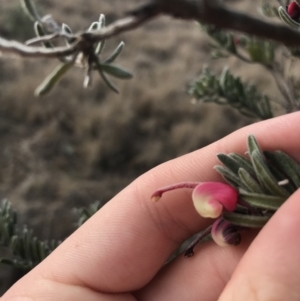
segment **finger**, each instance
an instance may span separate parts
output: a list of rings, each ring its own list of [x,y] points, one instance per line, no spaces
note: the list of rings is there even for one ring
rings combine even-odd
[[[232,278],[226,287],[219,301],[252,300],[262,301],[281,300],[298,301],[300,298],[300,288],[299,284],[300,274],[300,239],[299,235],[300,231],[300,221],[299,217],[300,207],[300,189],[287,200],[287,201],[275,214],[253,242],[235,271]]]
[[[182,241],[205,226],[207,222],[199,217],[194,211],[190,198],[190,193],[185,190],[167,193],[158,204],[154,204],[149,200],[153,191],[164,185],[185,181],[199,181],[220,180],[220,176],[211,168],[217,163],[216,154],[220,152],[233,152],[244,153],[246,149],[246,139],[249,134],[254,134],[264,150],[281,149],[293,155],[298,149],[298,133],[294,129],[300,126],[300,113],[296,113],[258,123],[242,129],[219,141],[205,148],[159,166],[136,180],[105,206],[67,240],[40,265],[33,271],[31,275],[53,279],[57,281],[74,285],[85,286],[103,292],[121,292],[139,289],[150,281],[161,267],[170,254],[177,248]],[[30,284],[25,279],[15,287],[26,286]]]
[[[145,287],[138,291],[134,292],[136,299],[140,301],[147,301],[158,300],[162,301],[177,300],[187,300],[192,301],[196,300],[207,301],[214,301],[218,298],[232,274],[235,268],[256,234],[256,232],[250,232],[243,236],[241,244],[237,246],[221,247],[212,242],[199,244],[196,248],[194,257],[188,258],[181,256],[163,268],[153,280]]]

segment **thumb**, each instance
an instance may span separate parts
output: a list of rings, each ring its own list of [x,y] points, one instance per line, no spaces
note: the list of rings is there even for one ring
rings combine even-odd
[[[287,200],[275,214],[254,240],[235,270],[231,279],[228,283],[218,301],[250,300],[265,301],[285,300],[294,301],[300,300],[300,200],[300,190],[298,190]]]

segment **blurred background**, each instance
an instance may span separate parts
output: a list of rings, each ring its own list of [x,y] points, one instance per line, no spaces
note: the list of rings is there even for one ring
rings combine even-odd
[[[104,204],[138,176],[161,163],[200,148],[255,120],[243,117],[233,109],[212,104],[195,104],[185,90],[206,64],[218,71],[227,65],[244,80],[257,84],[261,91],[275,95],[277,91],[270,76],[258,65],[246,66],[233,58],[217,60],[210,60],[210,40],[195,22],[186,22],[163,17],[148,23],[141,28],[121,35],[108,41],[103,54],[104,59],[123,39],[126,46],[116,63],[134,71],[134,79],[127,81],[114,80],[120,91],[120,95],[115,94],[95,75],[92,88],[82,89],[83,73],[79,68],[69,73],[49,95],[41,98],[34,98],[34,90],[56,65],[58,61],[37,59],[25,60],[18,58],[0,58],[0,199],[7,198],[18,211],[19,220],[33,228],[39,238],[63,239],[73,231],[76,219],[72,213],[72,208],[86,206],[97,200]],[[103,13],[109,23],[123,16],[125,12],[144,2],[136,0],[66,0],[36,1],[41,14],[51,14],[56,21],[70,25],[74,32],[85,29]],[[24,41],[34,36],[32,24],[22,11],[18,0],[0,0],[0,37]],[[231,5],[256,15],[259,1],[226,1]],[[1,265],[2,275],[10,270]]]

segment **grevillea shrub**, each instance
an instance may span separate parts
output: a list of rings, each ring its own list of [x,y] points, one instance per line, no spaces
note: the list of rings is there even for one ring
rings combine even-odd
[[[237,245],[241,240],[241,232],[248,229],[255,228],[260,228],[264,226],[272,216],[277,209],[283,204],[288,197],[300,187],[300,167],[297,162],[282,151],[268,152],[264,152],[259,146],[254,136],[249,136],[248,141],[248,156],[243,156],[234,153],[228,154],[218,154],[218,158],[224,164],[221,166],[215,166],[216,171],[220,172],[227,184],[216,182],[204,182],[200,183],[194,182],[179,183],[161,188],[154,192],[151,198],[156,202],[168,191],[183,188],[193,189],[191,199],[197,212],[203,217],[212,219],[211,225],[199,234],[194,241],[190,244],[185,253],[186,258],[194,254],[193,249],[196,244],[211,237],[218,245],[223,246]]]

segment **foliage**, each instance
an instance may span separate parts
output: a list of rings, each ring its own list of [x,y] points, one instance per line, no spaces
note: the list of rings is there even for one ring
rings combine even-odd
[[[245,203],[260,216],[253,219],[254,214],[247,214],[247,218],[228,214],[223,216],[234,224],[250,227],[264,224],[269,219],[273,211],[277,209],[287,197],[299,187],[299,167],[292,159],[282,152],[263,153],[254,138],[250,137],[248,142],[250,158],[246,159],[236,154],[218,155],[224,166],[216,168],[228,182],[239,189]],[[202,29],[211,37],[214,42],[211,46],[213,50],[212,56],[215,60],[235,56],[246,64],[261,64],[275,79],[283,100],[282,107],[288,112],[300,109],[300,101],[299,82],[285,70],[285,64],[287,60],[293,60],[299,56],[299,49],[290,49],[270,41],[266,41],[250,36],[233,33],[221,30],[213,26],[202,25]],[[244,115],[261,119],[273,118],[272,105],[272,100],[254,86],[244,82],[241,78],[236,76],[226,67],[219,77],[205,67],[201,74],[190,86],[189,93],[197,100],[231,106]],[[0,241],[2,246],[11,250],[11,258],[2,258],[0,262],[27,270],[31,269],[44,259],[59,245],[60,241],[39,240],[27,226],[17,226],[17,214],[8,201],[3,201],[0,210]],[[124,47],[124,42],[120,43],[107,59],[102,60],[101,55],[105,45],[104,39],[91,49],[73,55],[60,57],[60,64],[56,67],[36,90],[36,95],[43,95],[49,92],[72,67],[79,67],[85,70],[84,87],[88,87],[91,82],[91,78],[94,71],[98,72],[111,91],[118,92],[117,88],[107,75],[122,79],[129,79],[133,76],[129,71],[114,64]],[[22,0],[23,8],[34,23],[34,31],[37,37],[26,42],[30,44],[42,44],[45,49],[58,47],[60,45],[72,45],[76,39],[70,27],[64,23],[60,25],[49,15],[41,17],[32,0]],[[262,5],[261,12],[268,17],[280,18],[289,25],[298,29],[300,25],[299,20],[291,18],[283,5],[279,9],[265,0]],[[97,201],[88,207],[75,210],[78,217],[77,226],[81,225],[99,209],[100,205]],[[84,32],[98,31],[105,26],[105,16],[101,14],[98,20],[90,25]],[[49,35],[60,40],[48,39]]]
[[[113,64],[124,48],[124,42],[120,42],[120,43],[107,59],[102,61],[100,57],[105,45],[105,40],[101,40],[93,49],[86,48],[86,50],[77,54],[63,57],[60,58],[61,63],[50,73],[35,91],[35,96],[41,96],[49,93],[52,89],[71,68],[75,66],[84,69],[85,73],[83,85],[85,89],[91,85],[93,71],[97,71],[103,80],[110,89],[116,93],[119,93],[118,89],[112,81],[106,76],[109,75],[121,79],[131,79],[133,75],[130,71],[122,67]],[[21,0],[21,3],[26,13],[34,23],[34,30],[37,37],[26,42],[27,44],[40,43],[46,48],[54,49],[56,47],[47,37],[47,35],[52,34],[52,38],[59,37],[63,37],[63,43],[70,46],[77,40],[73,37],[73,33],[70,27],[64,23],[60,25],[53,19],[51,15],[40,16],[32,0]],[[90,32],[97,31],[105,27],[105,16],[101,14],[98,21],[93,22],[85,32]]]
[[[248,117],[257,117],[261,119],[267,119],[273,117],[273,114],[271,110],[269,100],[267,96],[259,94],[255,86],[243,83],[239,77],[234,77],[228,68],[225,68],[220,76],[216,77],[208,68],[204,68],[203,72],[191,86],[189,92],[194,98],[203,102],[211,102],[224,105],[229,105],[238,110],[239,112]]]
[[[74,213],[77,215],[78,219],[77,224],[76,222],[77,227],[79,227],[83,224],[93,215],[100,209],[101,205],[99,201],[97,201],[91,204],[87,207],[76,208],[74,209]]]
[[[214,26],[202,24],[200,28],[212,38],[213,42],[210,46],[212,49],[211,55],[213,59],[223,59],[233,55],[246,64],[259,64],[265,68],[274,78],[281,95],[279,102],[258,91],[256,87],[243,83],[239,77],[234,76],[227,67],[218,78],[206,67],[197,79],[191,85],[189,91],[195,98],[205,102],[214,102],[218,104],[227,104],[237,109],[244,115],[261,119],[265,119],[274,116],[272,103],[278,103],[286,113],[298,110],[300,109],[300,104],[298,83],[293,76],[290,71],[295,59],[299,56],[299,50],[294,48],[288,48],[273,42],[242,34],[234,33],[219,29]],[[299,28],[300,24],[289,16],[285,6],[280,6],[279,10],[278,6],[271,4],[270,1],[263,1],[260,11],[264,16],[269,18],[274,17],[282,20],[291,26]],[[289,1],[279,1],[281,5],[287,5]],[[227,84],[225,87],[224,82]]]
[[[286,199],[300,187],[300,165],[285,153],[279,150],[272,152],[262,151],[254,136],[249,136],[248,141],[248,153],[249,159],[237,154],[219,154],[218,157],[224,166],[215,166],[216,170],[221,173],[225,180],[238,189],[241,200],[245,202],[246,213],[241,212],[231,213],[224,213],[224,218],[228,221],[235,225],[245,227],[262,227],[277,209],[284,203]]]
[[[41,240],[34,236],[33,230],[25,226],[18,227],[17,220],[17,212],[12,208],[11,203],[7,200],[3,200],[0,206],[0,246],[7,248],[11,251],[11,256],[8,258],[0,258],[0,263],[11,265],[17,268],[27,271],[33,268],[47,257],[61,242],[56,240]],[[78,218],[76,225],[79,227],[98,210],[100,206],[100,202],[96,202],[85,208],[74,209],[75,212]]]

